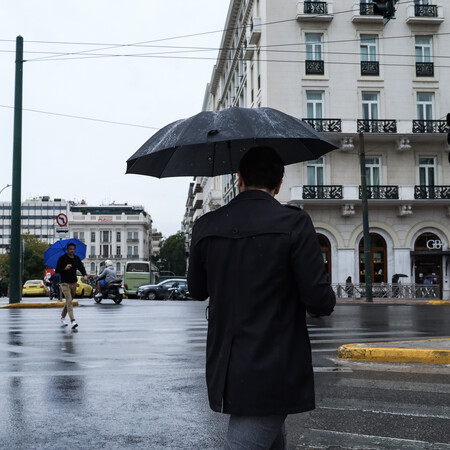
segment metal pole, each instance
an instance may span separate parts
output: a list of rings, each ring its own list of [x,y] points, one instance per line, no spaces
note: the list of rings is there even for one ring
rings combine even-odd
[[[21,302],[22,284],[21,243],[21,176],[22,154],[22,101],[23,79],[23,38],[19,35],[16,40],[16,50],[15,89],[14,122],[13,155],[12,180],[12,201],[11,224],[11,240],[10,263],[10,294],[9,303],[17,303]]]
[[[364,245],[364,261],[365,273],[366,295],[366,302],[373,302],[372,272],[371,267],[371,250],[369,226],[367,192],[366,173],[364,139],[364,134],[360,132],[359,137],[360,159],[361,181],[361,193],[362,205],[363,223]]]

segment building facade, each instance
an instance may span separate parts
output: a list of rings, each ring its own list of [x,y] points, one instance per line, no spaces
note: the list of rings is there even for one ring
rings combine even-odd
[[[444,2],[432,0],[405,1],[397,4],[396,18],[384,25],[382,17],[374,15],[372,2],[348,0],[322,1],[231,0],[218,59],[204,98],[204,109],[217,110],[232,106],[249,107],[270,106],[302,119],[337,145],[338,149],[317,160],[288,166],[278,201],[301,206],[310,214],[315,225],[332,283],[344,284],[349,275],[354,283],[365,283],[362,240],[361,181],[359,158],[360,145],[364,145],[371,242],[371,260],[374,283],[390,283],[395,274],[406,275],[402,279],[405,284],[439,284],[442,298],[450,298],[450,174],[447,115],[450,111],[450,93],[446,85],[450,72],[446,50],[450,43],[450,23]],[[211,178],[195,178],[190,189],[184,223],[187,236],[195,218],[230,201],[234,193],[232,176]]]
[[[68,215],[69,205],[65,200],[56,198],[52,200],[47,196],[22,201],[21,210],[21,232],[24,234],[28,233],[37,237],[41,240],[52,244],[62,236],[56,231],[60,228],[56,222],[56,217],[61,214]],[[9,252],[11,236],[11,202],[0,202],[0,255]]]
[[[70,237],[76,238],[85,243],[87,247],[87,253],[84,262],[87,273],[94,276],[101,271],[100,264],[107,259],[113,260],[118,276],[122,276],[126,261],[133,260],[149,260],[152,246],[151,238],[152,222],[150,215],[140,206],[117,205],[97,206],[77,205],[71,206],[69,217]]]

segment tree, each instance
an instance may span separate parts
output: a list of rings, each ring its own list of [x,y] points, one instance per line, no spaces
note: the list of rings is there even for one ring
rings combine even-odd
[[[43,279],[45,267],[44,260],[44,253],[49,247],[48,243],[40,240],[37,236],[29,234],[24,234],[22,237],[25,249],[24,253],[23,272],[23,280],[25,281],[31,279]]]
[[[162,241],[160,252],[160,261],[159,266],[160,270],[165,270],[173,272],[177,275],[185,275],[186,271],[185,236],[183,232],[180,231],[175,234]]]

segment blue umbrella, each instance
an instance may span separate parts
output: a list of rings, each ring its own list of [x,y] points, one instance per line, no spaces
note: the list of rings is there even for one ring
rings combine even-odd
[[[68,244],[72,243],[76,246],[75,250],[75,254],[82,260],[86,257],[86,245],[77,239],[73,238],[70,239],[60,240],[56,242],[45,251],[45,256],[44,261],[46,265],[52,268],[56,268],[57,263],[59,258],[67,252],[67,248]]]

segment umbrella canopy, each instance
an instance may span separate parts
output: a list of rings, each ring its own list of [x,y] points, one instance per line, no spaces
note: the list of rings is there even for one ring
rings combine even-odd
[[[392,276],[397,277],[407,277],[409,276],[405,274],[401,274],[402,273],[398,274],[395,274]]]
[[[270,146],[274,147],[286,165],[303,161],[313,160],[338,147],[323,138],[310,126],[296,118],[271,108],[243,108],[234,107],[219,111],[205,111],[189,118],[171,123],[156,133],[133,155],[127,161],[127,173],[147,175],[156,177],[197,176],[214,176],[228,174],[237,172],[239,161],[248,149],[257,145]]]
[[[76,246],[75,250],[75,254],[82,260],[86,257],[86,245],[77,239],[72,238],[70,239],[60,240],[56,242],[45,251],[44,258],[44,263],[51,268],[55,268],[59,258],[64,254],[67,253],[67,248],[68,244],[72,243]]]

